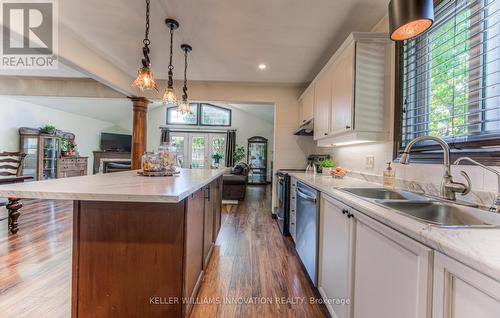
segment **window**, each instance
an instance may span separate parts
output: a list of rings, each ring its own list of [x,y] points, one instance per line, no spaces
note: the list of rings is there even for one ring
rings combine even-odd
[[[177,111],[177,106],[167,108],[167,124],[172,125],[188,125],[211,126],[231,126],[231,109],[205,103],[190,103],[190,107],[192,111],[192,114],[182,114]]]
[[[408,142],[417,136],[430,135],[444,138],[456,153],[472,153],[479,157],[499,157],[500,141],[500,1],[488,0],[440,0],[435,9],[435,23],[429,31],[418,37],[399,44],[397,57],[399,86],[396,103],[396,114],[399,119],[396,129],[397,153],[400,153]],[[427,159],[437,158],[434,145],[424,143],[416,150],[421,155],[413,158]]]
[[[190,108],[192,112],[192,114],[181,114],[181,113],[177,111],[177,107],[171,107],[167,108],[167,124],[182,125],[197,125],[198,123],[198,104],[194,103],[190,103]]]
[[[231,110],[217,106],[209,104],[205,104],[201,103],[201,125],[216,126],[231,126]]]

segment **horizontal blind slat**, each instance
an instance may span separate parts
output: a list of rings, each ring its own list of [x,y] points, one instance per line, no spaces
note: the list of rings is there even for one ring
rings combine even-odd
[[[470,140],[469,135],[474,136],[474,140],[481,138],[491,138],[492,134],[500,134],[500,0],[444,0],[435,9],[435,22],[430,30],[417,38],[404,41],[398,50],[400,77],[401,137],[400,141],[403,146],[410,140],[419,135],[431,134],[450,139]]]

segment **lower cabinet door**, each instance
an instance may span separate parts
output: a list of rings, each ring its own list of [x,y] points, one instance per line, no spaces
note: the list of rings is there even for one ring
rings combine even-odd
[[[438,252],[435,252],[434,270],[433,311],[433,318],[496,318],[500,317],[500,282],[482,274]]]
[[[339,318],[346,318],[350,317],[350,305],[352,274],[352,250],[354,218],[348,217],[351,209],[334,199],[324,195],[322,198],[320,218],[320,239],[319,290],[332,317]]]
[[[432,272],[430,268],[432,260],[432,250],[412,239],[403,235],[380,223],[368,217],[357,213],[355,244],[354,309],[353,318],[372,318],[376,317],[391,318],[430,318],[431,304],[428,298],[432,291]]]

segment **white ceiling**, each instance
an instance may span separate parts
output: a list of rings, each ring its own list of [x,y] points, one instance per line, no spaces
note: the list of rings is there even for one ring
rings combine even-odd
[[[132,113],[131,101],[126,98],[99,98],[77,97],[58,97],[36,96],[12,96],[11,98],[49,108],[67,112],[100,120],[116,124],[120,124],[124,121],[131,119]],[[224,107],[234,108],[238,109],[272,124],[274,123],[274,104],[237,103],[209,102]],[[148,106],[149,110],[162,106],[161,101],[152,101]]]
[[[35,96],[14,96],[13,99],[31,103],[42,106],[67,112],[92,118],[113,123],[119,123],[131,117],[132,113],[131,101],[126,98],[99,98],[77,97],[57,97]],[[161,102],[154,102],[148,105],[150,109],[161,106]]]
[[[168,61],[168,31],[163,22],[166,17],[178,19],[181,28],[175,33],[174,75],[176,79],[182,78],[183,60],[179,45],[185,41],[194,47],[190,58],[189,79],[198,80],[300,83],[310,81],[351,31],[369,31],[386,13],[388,0],[316,0],[312,1],[296,0],[152,0],[151,31],[153,71],[158,78],[166,78]],[[136,0],[60,0],[59,16],[64,27],[69,27],[126,72],[134,75],[140,63],[142,40],[144,36],[144,1]],[[257,67],[259,63],[267,63],[267,69],[261,72]]]
[[[229,103],[228,106],[234,108],[238,109],[261,119],[271,124],[274,124],[274,105],[270,104],[266,104],[240,103]]]
[[[43,69],[6,69],[0,68],[0,75],[5,76],[29,76],[40,77],[38,76],[47,77],[53,77],[76,78],[88,78],[88,76],[71,68],[60,62],[58,64],[58,68],[53,70]]]

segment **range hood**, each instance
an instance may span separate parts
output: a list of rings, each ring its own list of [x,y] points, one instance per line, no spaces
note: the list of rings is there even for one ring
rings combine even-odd
[[[305,136],[313,136],[313,130],[314,126],[313,123],[313,119],[312,119],[308,121],[307,121],[300,126],[294,133],[294,135]]]

